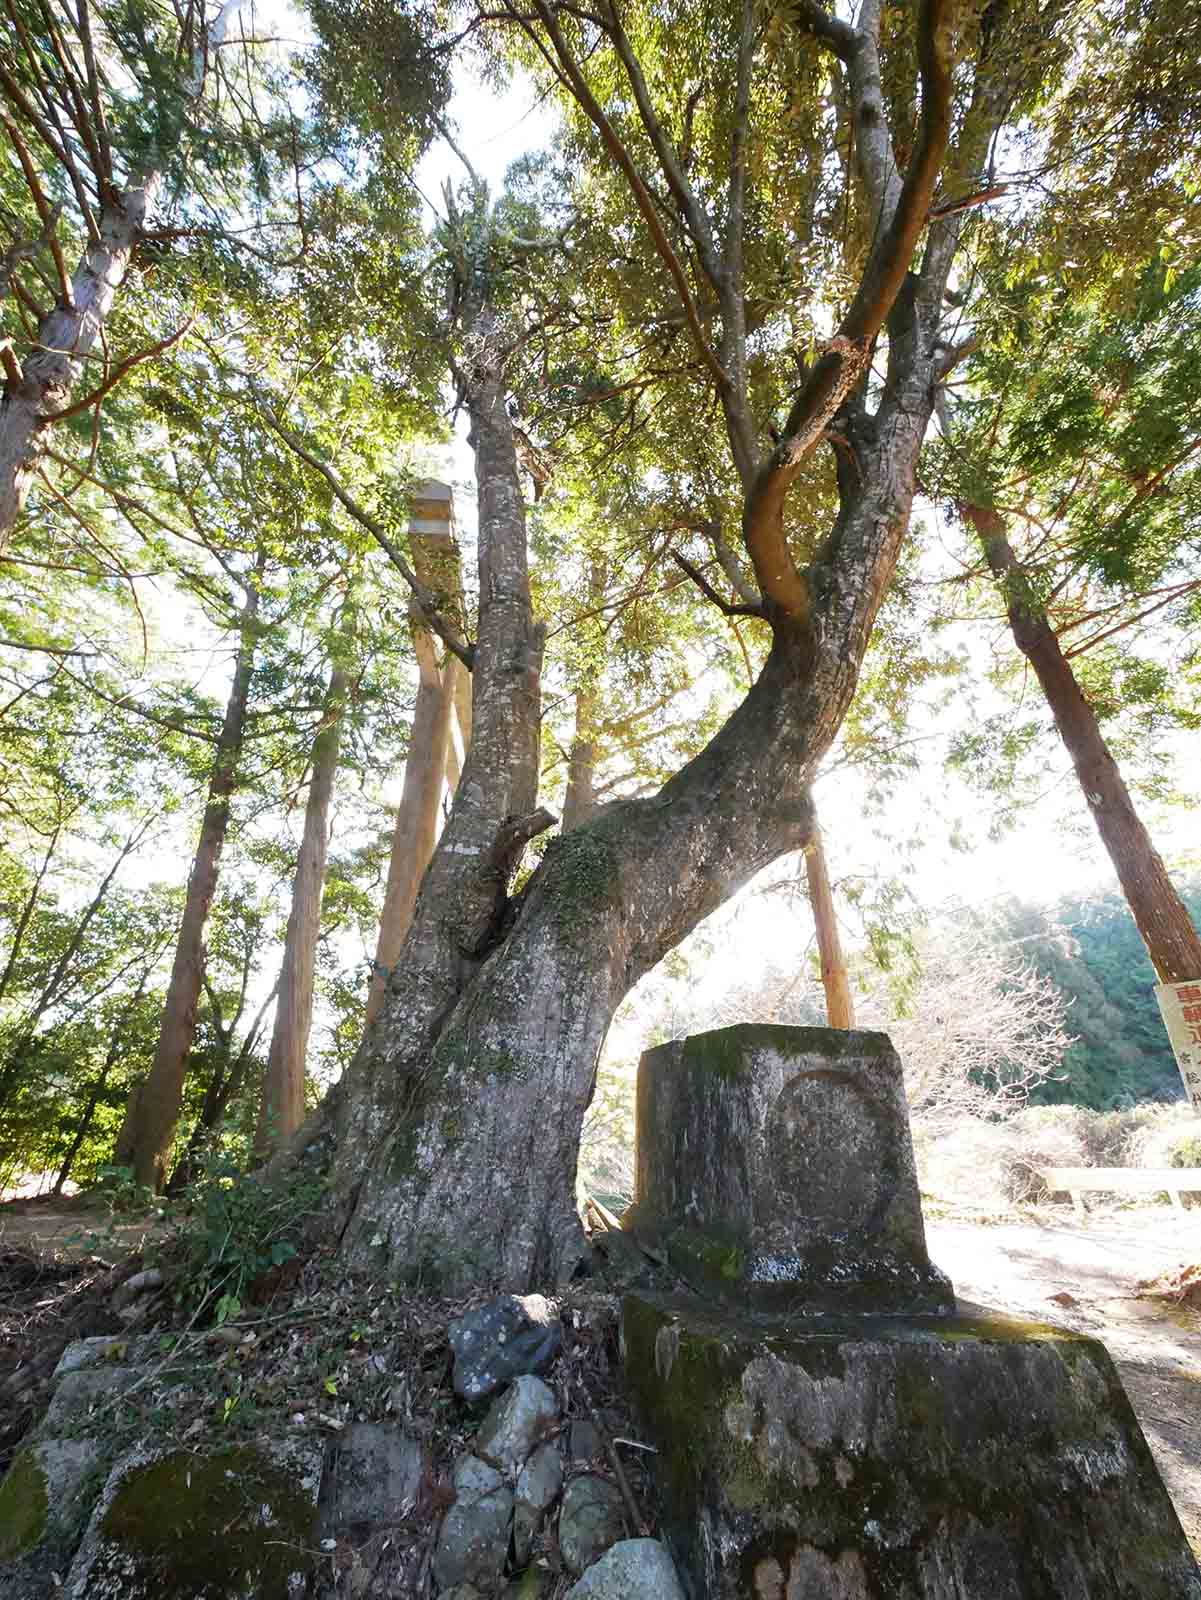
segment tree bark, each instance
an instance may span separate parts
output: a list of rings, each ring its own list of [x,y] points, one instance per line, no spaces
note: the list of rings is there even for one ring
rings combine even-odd
[[[105,203],[98,218],[99,242],[88,245],[72,279],[72,305],[58,304],[40,321],[34,350],[22,363],[21,380],[6,383],[0,402],[0,554],[7,548],[11,531],[22,510],[37,460],[40,434],[68,404],[90,354],[98,342],[142,230],[161,187],[161,174],[155,173],[140,186],[128,188]]]
[[[586,822],[596,810],[595,781],[596,757],[596,696],[594,687],[588,681],[577,690],[575,729],[568,761],[568,775],[561,822],[562,831],[566,833]]]
[[[446,767],[452,704],[438,662],[434,638],[414,609],[411,613],[413,647],[418,665],[419,681],[410,734],[401,799],[397,813],[375,957],[366,1006],[366,1022],[371,1025],[382,1008],[388,984],[410,926],[420,884],[435,848]]]
[[[305,1064],[312,1017],[316,955],[326,868],[330,806],[339,758],[342,723],[349,679],[344,668],[336,666],[331,672],[322,719],[312,747],[312,769],[277,992],[277,1005],[254,1142],[254,1155],[265,1160],[281,1142],[292,1136],[304,1119]]]
[[[1009,622],[1015,642],[1035,672],[1073,765],[1099,834],[1111,860],[1155,970],[1163,983],[1201,979],[1201,939],[1140,817],[1092,710],[1007,538],[1005,519],[996,509],[963,503],[960,509],[976,531],[991,571],[1004,592]]]
[[[366,1021],[369,1026],[379,1014],[412,917],[421,882],[434,851],[440,821],[443,786],[449,770],[452,792],[457,786],[461,769],[451,730],[452,712],[470,717],[470,675],[462,663],[448,654],[440,668],[434,636],[416,606],[410,608],[410,623],[419,676],[401,799],[396,818],[378,940],[366,1005]],[[413,497],[409,528],[410,546],[418,579],[441,600],[464,633],[466,621],[459,550],[454,534],[453,497],[449,486],[431,480],[418,485]],[[469,720],[463,727],[464,751],[469,739]]]
[[[828,1026],[837,1029],[853,1029],[855,1025],[854,1007],[839,931],[821,832],[815,824],[811,842],[805,847],[804,854],[809,898],[813,913],[821,967],[821,978],[825,995]]]
[[[574,1188],[579,1133],[611,1015],[629,988],[702,919],[768,862],[805,844],[812,830],[808,786],[846,711],[875,614],[908,525],[917,460],[932,405],[932,330],[942,281],[935,273],[922,293],[909,292],[893,318],[887,390],[874,417],[855,406],[838,420],[854,458],[839,464],[843,509],[809,572],[815,601],[811,622],[776,621],[770,657],[747,698],[709,745],[652,799],[617,802],[553,842],[517,903],[503,907],[491,944],[465,940],[482,883],[477,864],[492,851],[500,826],[532,802],[536,757],[537,659],[526,599],[507,608],[503,650],[492,604],[497,543],[517,563],[515,463],[506,465],[504,404],[473,422],[480,490],[481,615],[472,750],[446,833],[431,865],[386,1009],[364,1043],[337,1102],[336,1187],[342,1202],[342,1251],[354,1263],[460,1287],[485,1280],[523,1289],[568,1278],[584,1252]],[[530,745],[524,761],[513,741]]]
[[[195,1034],[196,1015],[204,977],[206,957],[204,933],[218,879],[221,857],[228,830],[231,797],[236,787],[255,652],[261,559],[254,578],[248,582],[240,624],[240,638],[231,690],[214,761],[202,827],[189,878],[184,910],[154,1059],[147,1077],[134,1089],[116,1148],[116,1162],[131,1166],[138,1182],[158,1192],[163,1187],[181,1108],[187,1060]]]

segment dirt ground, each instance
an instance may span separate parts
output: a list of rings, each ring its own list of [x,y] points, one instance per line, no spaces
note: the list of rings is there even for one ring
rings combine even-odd
[[[1201,1314],[1137,1295],[1138,1282],[1201,1258],[1201,1209],[1178,1212],[1169,1207],[1095,1208],[1082,1220],[1065,1206],[1024,1213],[1009,1221],[932,1220],[926,1225],[931,1256],[951,1277],[960,1300],[1020,1317],[1052,1322],[1101,1339],[1113,1357],[1194,1550],[1201,1559]],[[109,1221],[71,1205],[19,1202],[0,1207],[0,1248],[78,1259],[99,1246],[109,1261],[124,1248],[136,1248],[153,1228],[144,1221]],[[99,1228],[107,1235],[101,1245],[92,1231]]]
[[[1124,1209],[1096,1209],[1081,1220],[1070,1211],[1046,1208],[1009,1222],[930,1221],[926,1227],[931,1258],[952,1278],[958,1298],[1017,1316],[1051,1322],[1100,1339],[1112,1355],[1194,1551],[1201,1559],[1201,1314],[1135,1295],[1138,1283],[1201,1257],[1201,1208],[1178,1212],[1165,1205]]]

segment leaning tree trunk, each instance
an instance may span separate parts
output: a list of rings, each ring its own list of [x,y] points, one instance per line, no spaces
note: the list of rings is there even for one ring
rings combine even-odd
[[[155,1056],[146,1078],[134,1089],[116,1148],[115,1161],[133,1168],[137,1182],[157,1191],[163,1187],[181,1108],[187,1059],[193,1042],[206,961],[204,933],[217,882],[244,735],[248,697],[253,670],[259,591],[253,579],[247,586],[233,681],[214,761],[200,837],[194,857]]]
[[[854,1009],[845,958],[843,953],[821,832],[815,821],[812,839],[805,847],[804,854],[809,899],[813,914],[820,961],[821,979],[825,995],[828,1026],[838,1029],[853,1029],[855,1025]]]
[[[963,504],[961,509],[978,534],[990,569],[1003,587],[1013,639],[1034,670],[1074,766],[1081,788],[1156,972],[1163,983],[1201,979],[1201,939],[1135,807],[1095,715],[1061,649],[1055,631],[1032,594],[1029,582],[1007,538],[1004,517],[992,508]]]
[[[37,462],[40,435],[68,405],[88,357],[99,340],[162,180],[156,173],[142,185],[111,196],[98,217],[99,240],[88,245],[72,279],[72,304],[57,306],[40,321],[34,351],[23,361],[19,379],[10,378],[0,399],[0,554],[4,551],[22,509]]]
[[[300,1127],[304,1117],[305,1064],[312,1018],[316,955],[326,868],[330,806],[339,758],[342,723],[349,679],[346,670],[336,666],[331,672],[321,723],[313,743],[311,778],[295,875],[278,987],[277,1005],[254,1142],[254,1152],[262,1160]]]
[[[810,837],[809,784],[849,705],[870,629],[907,527],[918,455],[933,401],[932,338],[938,291],[906,295],[894,316],[887,389],[874,418],[856,404],[838,420],[855,458],[839,465],[842,511],[810,570],[815,604],[809,620],[776,622],[770,657],[747,698],[709,745],[652,799],[618,802],[554,841],[517,903],[504,901],[505,848],[539,826],[523,815],[534,802],[540,635],[530,619],[516,462],[502,396],[474,397],[472,420],[480,495],[481,609],[471,753],[446,832],[432,861],[387,1005],[354,1062],[337,1100],[335,1184],[342,1206],[342,1251],[352,1263],[456,1286],[487,1280],[522,1289],[567,1278],[584,1253],[574,1190],[579,1134],[612,1013],[633,984],[756,871]],[[528,741],[528,761],[513,742]]]

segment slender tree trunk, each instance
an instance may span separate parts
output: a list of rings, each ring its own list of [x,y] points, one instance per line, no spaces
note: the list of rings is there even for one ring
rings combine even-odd
[[[20,1077],[41,1020],[57,1001],[66,987],[65,980],[72,963],[82,944],[88,928],[100,909],[122,864],[143,839],[149,827],[148,820],[138,826],[129,836],[73,929],[72,936],[43,986],[33,1007],[24,1020],[20,1034],[0,1075],[0,1108],[6,1104]]]
[[[348,683],[347,671],[336,666],[331,673],[322,720],[312,750],[312,772],[296,869],[278,989],[278,999],[254,1145],[254,1154],[263,1159],[297,1130],[304,1118],[305,1065],[312,1015],[316,954],[326,867],[330,805],[339,758],[341,729]]]
[[[433,635],[414,614],[412,630],[413,646],[420,674],[410,734],[401,801],[397,812],[376,952],[366,1006],[366,1020],[369,1025],[381,1011],[388,983],[410,926],[420,884],[435,848],[446,767],[451,703],[439,667]]]
[[[69,401],[103,329],[141,233],[161,186],[161,174],[155,173],[140,186],[127,189],[104,204],[98,219],[99,242],[89,244],[72,278],[72,305],[58,305],[41,320],[34,351],[23,361],[21,380],[6,383],[0,403],[0,554],[7,546],[12,529],[21,512],[38,457],[40,435]]]
[[[6,993],[24,941],[24,937],[36,906],[44,880],[58,843],[62,826],[60,821],[55,827],[45,853],[17,922],[3,972],[0,976],[0,1001]]]
[[[147,967],[134,994],[120,1012],[114,1024],[105,1060],[92,1085],[87,1102],[71,1144],[64,1158],[51,1191],[55,1195],[61,1195],[79,1151],[92,1125],[97,1107],[113,1068],[121,1056],[127,1022],[136,1011],[144,993],[152,968]]]
[[[561,822],[562,831],[566,833],[590,819],[596,808],[595,785],[596,753],[596,694],[592,682],[584,682],[577,691],[575,729],[568,762],[568,775]]]
[[[195,852],[155,1056],[147,1077],[135,1088],[117,1144],[116,1161],[133,1167],[137,1181],[157,1191],[163,1187],[181,1108],[187,1059],[194,1039],[197,1009],[203,985],[206,957],[204,933],[218,879],[221,856],[228,831],[230,806],[244,739],[247,705],[254,662],[261,563],[247,587],[233,681],[214,763],[199,841]]]
[[[464,753],[470,742],[471,674],[450,654],[440,668],[434,637],[416,608],[409,613],[419,677],[401,800],[397,814],[377,946],[366,1006],[366,1022],[372,1024],[382,1008],[387,986],[411,922],[419,888],[437,841],[444,782],[449,774],[452,793],[457,787],[462,767],[452,738],[452,713],[458,714]],[[461,560],[454,529],[453,495],[448,485],[431,480],[417,486],[411,506],[409,537],[415,570],[422,584],[445,600],[448,612],[466,632]]]
[[[813,913],[821,967],[821,978],[825,995],[828,1025],[837,1029],[853,1029],[855,1025],[853,1001],[840,938],[832,891],[820,828],[815,825],[811,842],[806,845],[804,852],[809,899]]]
[[[240,1094],[250,1069],[268,1011],[275,1002],[279,987],[279,980],[263,1002],[244,1038],[237,1056],[230,1065],[229,1057],[236,1022],[223,1037],[226,1052],[215,1069],[207,1086],[199,1115],[190,1135],[183,1155],[179,1158],[166,1186],[166,1192],[173,1196],[183,1192],[193,1180],[202,1154],[220,1125],[228,1107]]]
[[[992,508],[964,504],[961,509],[979,536],[988,564],[1004,590],[1013,638],[1033,668],[1075,768],[1085,798],[1160,981],[1175,982],[1201,978],[1201,939],[1137,812],[1094,713],[1060,647],[1056,633],[1034,597],[1022,567],[1008,542],[1004,518]]]

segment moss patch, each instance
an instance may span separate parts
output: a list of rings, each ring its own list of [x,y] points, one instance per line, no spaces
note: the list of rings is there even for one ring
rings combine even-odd
[[[314,1565],[314,1506],[293,1477],[253,1447],[237,1447],[205,1457],[180,1450],[128,1473],[103,1518],[102,1531],[106,1546],[93,1570],[92,1579],[120,1573],[124,1593],[153,1595],[164,1600],[222,1600],[250,1593],[262,1600],[287,1600],[291,1575],[308,1573]]]
[[[48,1506],[46,1478],[33,1450],[27,1449],[18,1454],[0,1485],[0,1559],[8,1560],[32,1548],[44,1535],[48,1516]]]

